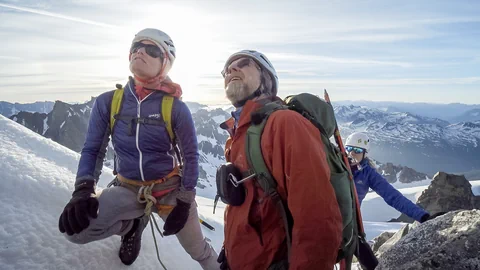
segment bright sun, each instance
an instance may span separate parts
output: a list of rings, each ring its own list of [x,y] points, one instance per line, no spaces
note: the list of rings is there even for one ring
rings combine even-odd
[[[220,42],[218,36],[212,28],[215,22],[215,18],[211,14],[207,15],[200,10],[194,10],[191,8],[174,6],[170,4],[158,4],[158,6],[149,8],[150,12],[142,19],[131,23],[122,35],[127,37],[123,42],[129,44],[133,35],[140,30],[148,27],[157,28],[165,32],[171,36],[176,47],[177,57],[173,66],[169,74],[172,80],[180,84],[184,92],[183,99],[187,101],[194,101],[206,104],[225,103],[223,88],[223,79],[220,72],[223,67],[223,61],[228,58],[229,53],[228,48]],[[126,73],[123,67],[120,74]],[[157,12],[160,10],[168,10],[168,12]],[[121,46],[123,51],[127,46]]]

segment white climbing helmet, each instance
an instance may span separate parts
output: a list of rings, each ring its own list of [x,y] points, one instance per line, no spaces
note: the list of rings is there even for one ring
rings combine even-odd
[[[345,145],[347,146],[351,146],[360,148],[365,149],[368,153],[370,145],[370,141],[368,135],[364,133],[360,132],[355,132],[348,136]]]
[[[265,55],[257,51],[253,50],[243,50],[238,52],[231,55],[226,62],[223,71],[222,69],[222,74],[223,76],[228,66],[234,61],[244,56],[253,58],[261,67],[262,68],[268,71],[272,78],[272,91],[274,95],[277,95],[278,89],[278,77],[276,71],[271,63]]]
[[[164,51],[168,57],[169,61],[168,60],[163,70],[162,75],[167,75],[175,60],[176,56],[176,49],[172,40],[166,33],[157,29],[150,28],[146,28],[137,33],[134,38],[131,44],[144,40],[148,40],[154,43]]]

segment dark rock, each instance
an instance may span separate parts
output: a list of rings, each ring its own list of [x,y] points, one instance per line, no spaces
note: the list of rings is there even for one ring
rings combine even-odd
[[[412,229],[402,238],[390,247],[385,247],[383,252],[379,258],[379,264],[376,269],[382,270],[423,269],[480,269],[480,210],[467,210],[465,211],[454,211],[426,222]]]
[[[444,172],[437,172],[428,188],[422,192],[422,194],[418,199],[416,204],[424,209],[431,214],[434,214],[438,212],[445,212],[457,210],[463,210],[480,209],[480,196],[475,196],[472,191],[471,187],[472,187],[468,180],[462,175],[448,174]],[[399,218],[390,220],[394,222],[405,222],[412,223],[414,220],[403,214]]]

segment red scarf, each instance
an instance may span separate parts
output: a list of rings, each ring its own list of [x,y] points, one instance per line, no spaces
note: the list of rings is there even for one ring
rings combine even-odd
[[[168,76],[163,80],[158,76],[152,79],[146,81],[141,79],[134,75],[135,81],[135,91],[139,99],[139,100],[143,100],[147,96],[154,91],[161,91],[171,95],[180,99],[182,95],[182,90],[180,85],[173,82]]]
[[[140,101],[142,100],[147,96],[154,91],[161,91],[171,95],[177,98],[181,98],[182,94],[182,90],[180,85],[173,82],[168,76],[164,77],[162,74],[167,64],[167,61],[171,61],[166,56],[165,58],[166,61],[163,62],[162,67],[159,73],[156,77],[146,80],[140,78],[134,75],[135,81],[135,91]],[[129,55],[129,61],[131,58],[131,52]],[[162,51],[164,51],[161,46]]]

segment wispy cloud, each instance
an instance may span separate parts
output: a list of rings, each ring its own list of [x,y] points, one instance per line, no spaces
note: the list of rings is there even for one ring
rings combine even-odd
[[[34,73],[30,74],[24,73],[17,74],[11,73],[0,73],[0,78],[13,79],[29,77],[36,77],[49,76],[53,76],[56,74],[52,73]]]
[[[165,1],[143,0],[135,2],[124,0],[102,2],[73,0],[56,2],[52,0],[24,1],[0,1],[0,39],[5,41],[0,48],[0,76],[4,87],[1,98],[20,101],[17,92],[26,91],[24,83],[38,86],[20,99],[32,101],[43,95],[48,99],[83,100],[112,88],[115,83],[124,83],[130,73],[127,58],[129,46],[135,32],[146,27],[160,28],[171,35],[176,45],[178,57],[169,75],[184,88],[185,100],[199,101],[209,103],[224,102],[223,81],[219,73],[229,55],[240,49],[254,49],[265,53],[277,70],[280,78],[280,93],[284,95],[296,91],[317,91],[326,87],[337,90],[350,99],[356,96],[355,89],[360,89],[372,99],[396,99],[396,94],[410,91],[409,98],[426,100],[435,98],[451,102],[446,92],[455,89],[457,101],[469,102],[480,99],[478,71],[480,67],[479,50],[480,2],[457,2],[430,0],[421,1],[407,0],[386,6],[383,0],[356,1],[352,0],[340,1],[264,1],[250,0],[225,2],[220,6],[216,0],[195,1],[191,0]]]
[[[116,28],[117,26],[100,22],[96,21],[88,20],[76,17],[59,14],[37,9],[22,7],[14,5],[0,3],[0,7],[31,13],[41,15],[72,21],[87,24],[103,27],[112,28]]]
[[[282,61],[309,62],[307,63],[316,62],[323,62],[343,64],[365,65],[367,66],[371,65],[378,66],[394,66],[406,68],[413,65],[410,63],[404,62],[388,61],[384,61],[369,59],[357,59],[347,58],[333,57],[318,55],[292,54],[294,53],[269,53],[269,57],[275,60]]]
[[[351,86],[374,87],[389,87],[393,86],[397,87],[418,85],[416,86],[435,85],[474,85],[480,83],[480,77],[466,77],[462,78],[410,78],[388,79],[338,79],[326,78],[322,79],[318,78],[312,79],[305,79],[307,78],[297,79],[288,78],[282,80],[282,85],[291,85],[295,86],[302,85],[309,85],[316,86],[324,84],[343,86]]]
[[[7,60],[21,61],[25,60],[23,58],[14,56],[10,56],[0,55],[0,59]]]

